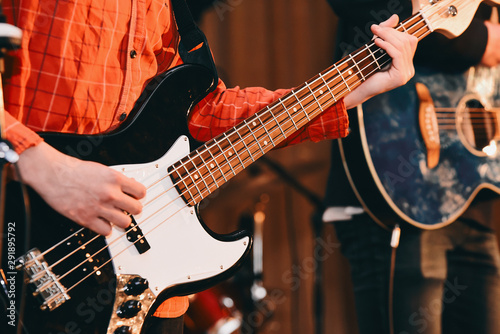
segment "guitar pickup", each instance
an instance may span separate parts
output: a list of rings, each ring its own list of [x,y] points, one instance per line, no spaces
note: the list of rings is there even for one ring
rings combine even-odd
[[[128,228],[128,230],[126,234],[127,235],[127,239],[128,241],[133,243],[139,254],[143,254],[151,248],[149,244],[144,236],[142,231],[135,220],[133,216],[131,214],[132,222],[131,224]]]

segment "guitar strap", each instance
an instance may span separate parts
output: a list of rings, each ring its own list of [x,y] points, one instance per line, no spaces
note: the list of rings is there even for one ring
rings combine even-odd
[[[217,71],[209,45],[203,32],[199,28],[195,22],[191,13],[185,0],[171,0],[173,11],[179,34],[181,39],[179,45],[179,53],[184,63],[189,64],[197,64],[205,67],[213,72],[214,82],[210,88],[212,92],[216,87],[218,83],[218,76]]]

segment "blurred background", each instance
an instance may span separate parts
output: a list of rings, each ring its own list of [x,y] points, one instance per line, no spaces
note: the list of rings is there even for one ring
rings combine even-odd
[[[326,141],[319,143],[306,143],[272,152],[240,174],[202,203],[202,217],[210,228],[219,233],[229,233],[241,227],[252,229],[256,226],[263,228],[257,237],[262,236],[262,253],[254,254],[254,266],[251,261],[232,279],[201,295],[194,295],[186,319],[186,333],[201,333],[212,330],[212,333],[349,333],[356,334],[354,307],[347,263],[342,257],[332,226],[326,225],[314,229],[313,216],[322,210],[316,201],[323,196],[329,168],[331,142]],[[332,65],[337,19],[325,0],[215,0],[190,0],[190,4],[201,28],[207,36],[221,77],[228,87],[262,86],[271,89],[295,87]],[[230,328],[239,321],[239,329]],[[318,304],[322,307],[318,314]]]

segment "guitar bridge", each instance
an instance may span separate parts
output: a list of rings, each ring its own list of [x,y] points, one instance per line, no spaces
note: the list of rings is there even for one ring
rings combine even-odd
[[[52,271],[39,250],[35,248],[16,260],[16,269],[20,270],[23,269],[28,278],[28,283],[33,290],[33,294],[41,303],[40,309],[51,311],[70,299],[65,287],[60,282],[57,277]]]
[[[416,89],[420,104],[419,107],[419,124],[421,133],[427,152],[427,167],[431,169],[437,166],[439,162],[441,146],[439,134],[439,129],[436,112],[434,107],[434,103],[427,87],[421,83],[416,83]]]

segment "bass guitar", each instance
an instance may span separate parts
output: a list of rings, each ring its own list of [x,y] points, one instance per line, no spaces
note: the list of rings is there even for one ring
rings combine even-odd
[[[93,136],[46,133],[42,135],[48,143],[65,153],[84,159],[102,163],[144,184],[147,190],[142,213],[133,217],[133,226],[125,230],[114,227],[111,235],[105,238],[78,226],[54,211],[33,191],[29,192],[32,222],[29,245],[16,244],[15,249],[7,249],[4,269],[8,283],[17,278],[7,289],[13,288],[20,296],[23,279],[30,287],[22,320],[27,332],[40,333],[140,333],[144,331],[144,321],[162,301],[172,296],[189,294],[205,289],[231,275],[249,252],[252,238],[243,231],[228,235],[215,235],[197,217],[197,204],[256,160],[290,136],[390,62],[390,57],[372,42],[348,56],[226,132],[190,151],[191,138],[188,134],[185,116],[192,106],[203,97],[215,83],[210,71],[200,66],[186,64],[175,68],[158,77],[147,87],[123,126],[109,133]],[[439,2],[416,6],[415,15],[400,23],[398,28],[421,39],[434,30],[440,28],[457,35],[464,31],[481,1],[444,0]],[[17,187],[14,183],[10,188],[6,223],[17,233],[21,232],[23,217],[22,201],[14,193]],[[24,248],[31,250],[23,254],[15,253]],[[20,299],[12,301],[15,306],[22,305]],[[14,323],[20,316],[13,310]]]

